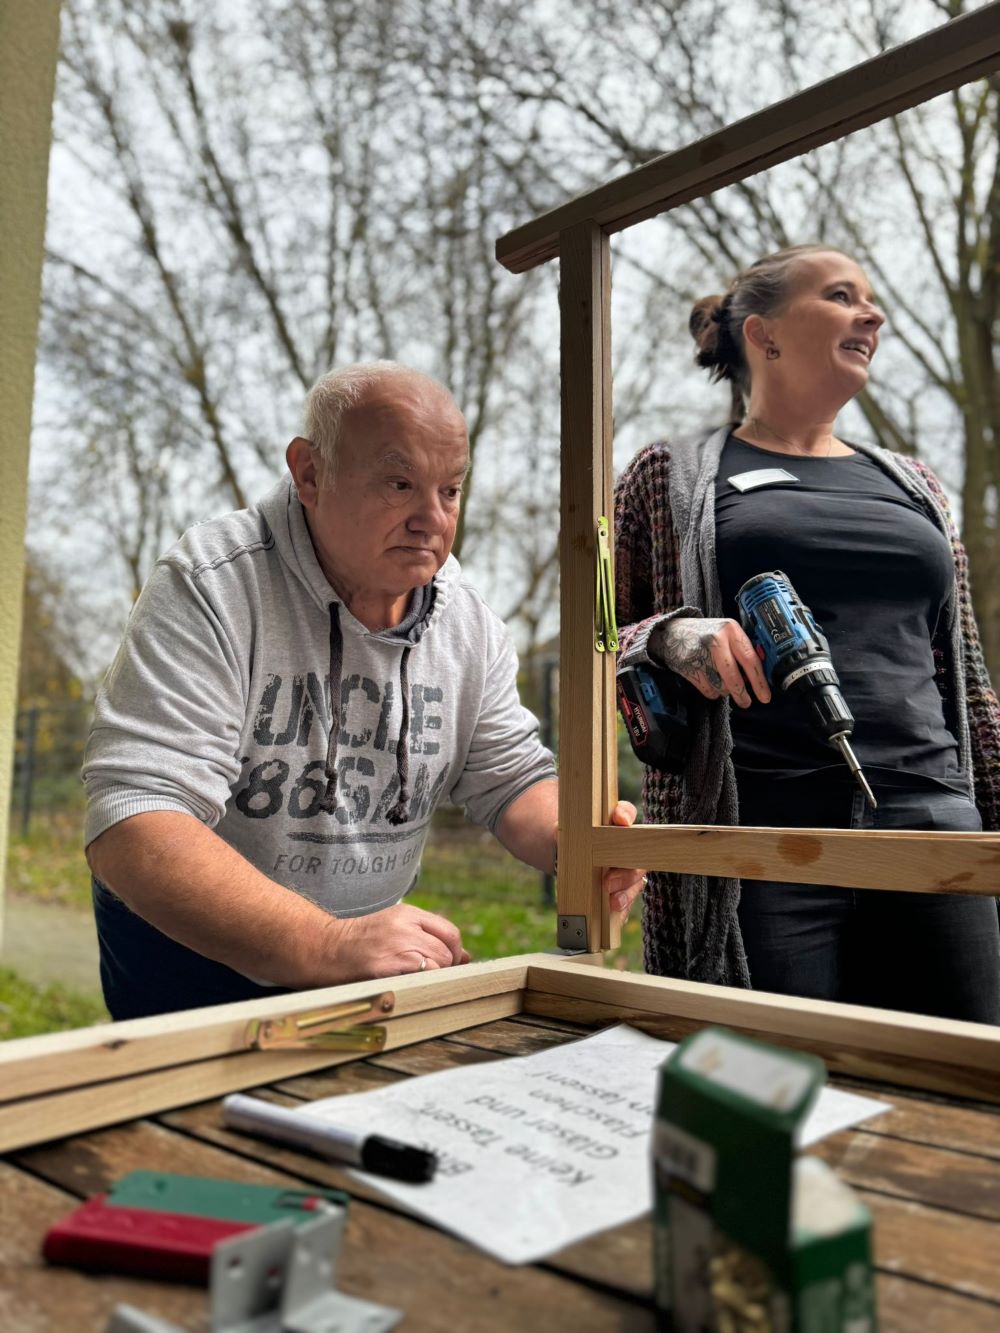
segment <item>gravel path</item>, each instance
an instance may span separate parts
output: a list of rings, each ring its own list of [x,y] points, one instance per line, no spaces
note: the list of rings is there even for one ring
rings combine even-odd
[[[0,942],[0,964],[16,970],[23,977],[36,984],[59,982],[79,991],[99,993],[98,951],[93,915],[89,912],[7,894],[3,906],[3,930]]]

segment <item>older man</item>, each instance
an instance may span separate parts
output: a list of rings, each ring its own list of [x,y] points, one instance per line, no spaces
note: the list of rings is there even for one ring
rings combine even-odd
[[[138,602],[100,695],[84,768],[88,797],[87,836],[106,1001],[116,1019],[159,1012],[466,962],[459,929],[444,918],[399,901],[415,883],[433,809],[449,797],[526,863],[551,871],[555,853],[557,789],[550,757],[516,694],[516,658],[505,629],[463,578],[451,553],[469,456],[464,418],[443,385],[394,363],[373,363],[326,374],[307,396],[304,430],[286,450],[289,474],[252,508],[194,527],[159,561]],[[641,884],[637,872],[616,870],[605,878],[616,908],[630,904]],[[615,810],[615,822],[631,823],[635,809],[624,804]]]

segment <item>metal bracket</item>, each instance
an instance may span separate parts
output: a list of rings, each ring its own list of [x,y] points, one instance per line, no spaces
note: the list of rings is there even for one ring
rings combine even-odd
[[[587,919],[585,915],[566,915],[560,914],[557,919],[557,946],[570,952],[579,953],[588,951],[587,928]]]
[[[247,1026],[245,1038],[247,1047],[258,1050],[293,1049],[326,1049],[349,1052],[373,1053],[383,1050],[386,1039],[386,1029],[373,1021],[392,1013],[395,1003],[395,993],[386,992],[375,996],[272,1019],[253,1020]]]
[[[596,542],[595,625],[595,647],[598,653],[617,652],[619,645],[615,609],[615,591],[609,535],[609,522],[605,516],[600,516],[597,521]]]
[[[345,1295],[332,1289],[335,1263],[346,1219],[346,1210],[332,1209],[299,1226],[286,1219],[235,1236],[214,1246],[211,1269],[211,1333],[387,1333],[403,1319],[401,1311]],[[114,1310],[105,1333],[185,1333],[179,1326],[125,1304]]]

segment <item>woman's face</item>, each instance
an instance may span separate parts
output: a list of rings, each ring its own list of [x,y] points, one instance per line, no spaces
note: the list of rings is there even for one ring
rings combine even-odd
[[[870,362],[878,346],[879,330],[886,318],[874,302],[873,293],[864,271],[853,261],[835,252],[817,253],[802,256],[794,267],[789,300],[778,314],[762,321],[764,343],[769,339],[780,351],[780,358],[766,362],[768,370],[794,386],[810,383],[845,402],[867,384]]]

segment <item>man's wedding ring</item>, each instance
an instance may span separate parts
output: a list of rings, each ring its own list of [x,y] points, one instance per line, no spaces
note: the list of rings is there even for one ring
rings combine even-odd
[[[424,955],[420,955],[420,963],[418,971],[423,972],[427,967],[427,959]]]

